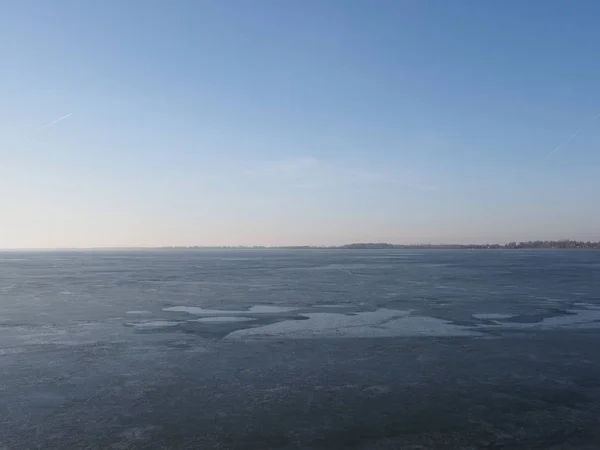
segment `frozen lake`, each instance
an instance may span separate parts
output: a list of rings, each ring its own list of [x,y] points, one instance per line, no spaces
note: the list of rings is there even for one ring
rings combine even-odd
[[[215,250],[148,251],[2,252],[0,261],[0,448],[116,448],[288,449],[505,448],[596,449],[600,441],[600,252],[583,251]]]

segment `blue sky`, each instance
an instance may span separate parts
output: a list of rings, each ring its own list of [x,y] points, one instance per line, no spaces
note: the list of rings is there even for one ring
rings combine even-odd
[[[147,1],[7,0],[0,7],[0,248],[191,245],[336,244],[359,241],[420,242],[498,242],[537,238],[600,239],[600,58],[600,3],[596,1],[391,1],[315,0]]]

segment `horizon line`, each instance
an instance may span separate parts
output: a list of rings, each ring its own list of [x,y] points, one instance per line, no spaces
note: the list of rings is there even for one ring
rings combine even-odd
[[[585,244],[600,244],[600,240],[596,241],[592,240],[557,239],[549,240],[541,240],[516,241],[514,240],[502,243],[416,243],[404,244],[384,242],[358,242],[336,245],[313,245],[309,244],[287,245],[175,245],[143,246],[121,246],[77,247],[12,247],[0,248],[0,252],[21,251],[87,251],[132,250],[157,250],[180,249],[350,249],[354,248],[357,249],[361,246],[374,249],[378,246],[382,249],[404,248],[443,247],[483,247],[510,248],[509,245],[514,244],[519,245],[523,244],[542,243],[549,243],[553,244],[562,243]]]

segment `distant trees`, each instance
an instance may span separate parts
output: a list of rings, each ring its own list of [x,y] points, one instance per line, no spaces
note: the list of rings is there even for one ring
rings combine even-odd
[[[354,249],[600,249],[600,242],[567,240],[547,241],[537,240],[535,241],[510,242],[504,245],[496,244],[427,244],[405,245],[398,245],[386,243],[356,243],[331,248]]]
[[[505,245],[505,248],[514,249],[600,249],[600,242],[580,241],[569,240],[547,241],[535,240],[537,241],[528,241],[516,243],[517,242],[511,242]]]

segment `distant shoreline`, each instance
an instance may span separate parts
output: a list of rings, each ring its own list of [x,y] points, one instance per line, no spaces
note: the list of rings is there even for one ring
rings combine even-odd
[[[75,248],[0,249],[0,252],[63,251],[139,251],[162,250],[600,250],[600,242],[564,240],[558,241],[534,241],[512,242],[505,244],[400,244],[378,243],[356,243],[337,246],[208,246],[173,246],[151,247],[109,247]]]

